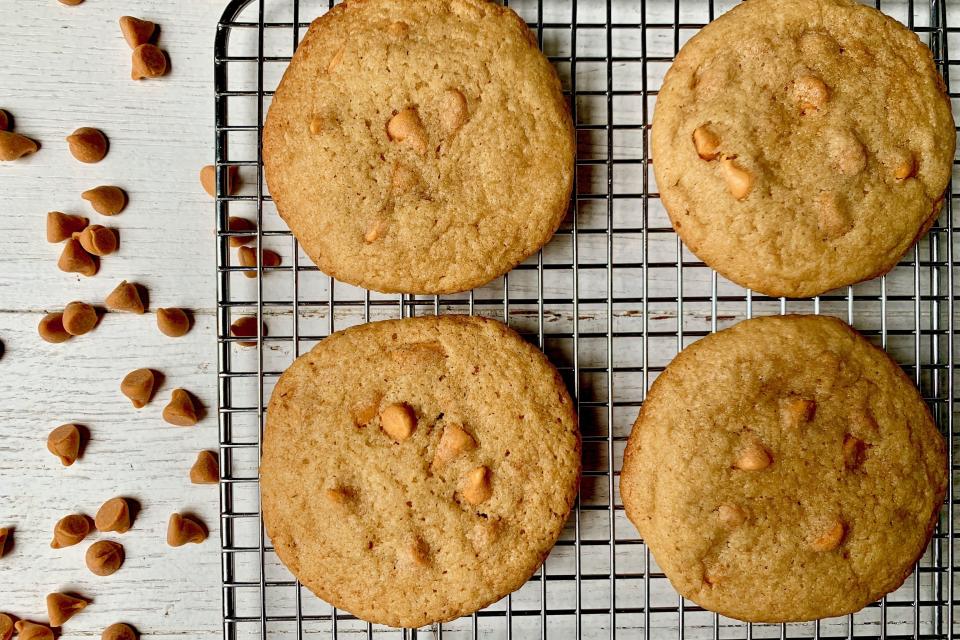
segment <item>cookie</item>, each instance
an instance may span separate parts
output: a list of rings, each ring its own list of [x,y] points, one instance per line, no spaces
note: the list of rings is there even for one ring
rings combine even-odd
[[[523,585],[542,563],[564,526],[576,496],[580,467],[580,441],[574,406],[561,378],[542,353],[499,322],[475,317],[445,316],[376,322],[333,334],[299,359],[280,377],[269,404],[261,468],[263,522],[280,559],[301,582],[326,601],[365,620],[400,627],[417,627],[466,615],[496,601]]]
[[[553,235],[567,212],[573,177],[575,143],[573,126],[557,74],[538,48],[534,34],[512,10],[484,0],[346,0],[313,22],[287,69],[270,106],[263,137],[264,164],[269,190],[279,211],[304,250],[322,271],[346,282],[378,291],[432,294],[466,291],[500,276],[537,251]]]
[[[770,296],[808,297],[886,273],[933,224],[941,208],[956,148],[950,101],[929,49],[909,30],[877,10],[850,0],[752,0],[742,3],[701,30],[684,45],[666,76],[657,100],[652,135],[652,154],[658,188],[675,230],[693,253],[728,279]]]
[[[746,622],[804,621],[852,613],[901,586],[922,554],[936,524],[947,483],[945,444],[915,386],[889,357],[840,320],[817,316],[782,316],[748,320],[698,341],[681,352],[653,384],[627,443],[620,484],[624,506],[658,563],[679,594],[708,609]]]

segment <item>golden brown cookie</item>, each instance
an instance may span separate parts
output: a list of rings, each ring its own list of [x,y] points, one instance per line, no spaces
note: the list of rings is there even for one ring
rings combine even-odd
[[[740,620],[759,622],[803,621],[852,613],[902,585],[926,547],[947,489],[945,444],[915,386],[889,357],[840,320],[816,315],[755,318],[700,340],[681,352],[653,384],[628,441],[620,483],[625,510],[677,591],[703,607]]]
[[[568,208],[574,165],[574,129],[556,72],[539,50],[533,34],[512,10],[484,0],[347,0],[314,21],[285,73],[270,107],[264,133],[264,163],[269,189],[278,209],[305,251],[323,271],[349,283],[384,292],[444,293],[468,290],[502,275],[539,249],[556,231]]]
[[[676,232],[697,256],[730,280],[769,295],[798,297],[811,296],[886,273],[931,226],[941,208],[956,146],[950,102],[929,50],[910,30],[873,8],[851,0],[752,0],[740,4],[700,31],[680,51],[659,92],[653,125],[652,152],[658,188]]]
[[[410,628],[453,619],[487,606],[523,585],[541,564],[563,528],[575,498],[580,468],[580,441],[574,406],[560,377],[542,353],[498,321],[474,317],[442,316],[370,323],[333,334],[295,362],[279,379],[269,405],[261,469],[263,520],[279,558],[301,582],[325,600],[367,621]]]

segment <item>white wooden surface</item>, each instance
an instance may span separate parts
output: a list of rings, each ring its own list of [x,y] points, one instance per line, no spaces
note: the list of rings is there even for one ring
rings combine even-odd
[[[0,611],[45,621],[44,595],[55,590],[73,590],[93,599],[93,605],[65,625],[65,637],[97,637],[107,624],[126,620],[151,637],[208,639],[221,637],[217,487],[190,485],[187,473],[199,448],[217,449],[217,425],[212,413],[192,430],[166,426],[159,414],[173,387],[188,387],[209,408],[216,407],[212,203],[196,181],[199,167],[212,161],[212,42],[223,3],[216,0],[189,2],[91,0],[72,8],[52,0],[0,1],[0,107],[15,115],[16,130],[41,142],[41,151],[26,160],[0,164],[0,334],[5,350],[0,367],[0,526],[15,526],[15,547],[0,560]],[[99,304],[122,278],[147,286],[152,307],[181,306],[194,310],[196,325],[186,337],[175,341],[157,332],[154,316],[107,315],[95,332],[56,346],[40,341],[35,328],[42,314],[77,299]],[[127,562],[115,576],[100,578],[88,573],[82,557],[90,541],[62,551],[48,548],[52,527],[59,517],[71,512],[94,513],[102,501],[117,494],[135,498],[143,507],[131,531],[117,538],[126,546]],[[60,272],[55,266],[60,247],[45,243],[45,213],[50,210],[80,213],[120,231],[120,252],[103,259],[99,275],[86,279]],[[130,50],[120,35],[116,20],[125,13],[151,19],[161,25],[160,45],[171,54],[172,73],[159,81],[136,83],[129,79]],[[83,459],[65,470],[44,448],[48,430],[70,420],[85,424],[92,434]],[[167,378],[153,403],[139,412],[117,390],[122,375],[138,367],[158,368]],[[178,509],[198,513],[212,531],[204,545],[171,549],[164,544],[167,516]],[[70,157],[64,137],[79,126],[99,127],[110,137],[110,154],[100,164],[84,165]],[[116,184],[128,190],[131,203],[121,215],[109,220],[90,211],[79,193],[97,184]]]
[[[45,620],[44,594],[56,590],[77,591],[95,602],[66,626],[66,637],[97,637],[106,624],[126,620],[154,639],[222,637],[217,488],[191,485],[186,475],[198,449],[217,447],[213,205],[196,181],[199,167],[212,161],[212,49],[215,26],[226,0],[129,0],[123,3],[89,0],[75,8],[50,0],[0,0],[0,106],[15,115],[17,131],[41,141],[42,150],[26,160],[0,164],[0,336],[6,350],[0,361],[0,526],[15,526],[15,547],[0,562],[0,611]],[[35,327],[42,314],[77,298],[98,304],[121,278],[139,282],[150,290],[150,307],[182,306],[193,310],[196,323],[189,336],[175,341],[158,334],[153,316],[107,315],[95,332],[57,346],[39,340]],[[84,544],[58,552],[48,547],[52,526],[60,516],[77,511],[92,515],[102,501],[117,494],[135,498],[143,507],[131,531],[118,538],[127,549],[127,562],[117,575],[97,579],[83,565]],[[99,275],[89,279],[61,273],[55,265],[60,248],[44,242],[44,213],[53,209],[84,215],[120,230],[121,251],[104,259]],[[138,15],[161,24],[160,45],[171,54],[172,72],[160,81],[135,83],[129,79],[129,51],[115,23],[120,14]],[[650,303],[645,324],[650,331],[676,332],[680,315],[686,343],[712,326],[709,304]],[[68,420],[87,425],[92,437],[82,460],[66,470],[44,449],[48,430]],[[177,385],[192,390],[211,412],[195,429],[177,429],[162,422],[159,411]],[[138,367],[158,368],[167,378],[151,406],[136,412],[117,390],[122,375]],[[98,126],[111,138],[111,154],[98,165],[82,165],[70,157],[63,137],[79,126]],[[212,532],[205,545],[170,549],[164,543],[167,516],[176,509],[199,513]],[[121,216],[108,220],[89,211],[79,192],[98,184],[117,184],[129,191],[131,203]],[[677,259],[673,234],[650,234],[646,259],[667,264]],[[614,376],[616,400],[641,400],[647,382],[639,373]],[[643,324],[640,304],[618,304],[613,310],[616,331],[639,331]],[[650,269],[647,296],[676,296],[676,271]],[[643,259],[639,235],[615,236],[612,253],[619,264]],[[606,235],[584,235],[577,240],[582,264],[604,262]],[[574,327],[568,304],[546,305],[545,332],[569,332]],[[579,366],[606,367],[606,339],[581,340]],[[614,276],[614,296],[643,296],[639,269],[622,269]],[[587,304],[580,307],[579,330],[604,333],[607,305]],[[606,295],[605,269],[582,269],[579,294],[600,299]],[[641,191],[642,168],[627,164],[613,174],[615,193]],[[547,271],[543,294],[552,299],[572,295],[570,271]],[[580,530],[584,539],[608,537],[606,511],[584,512]],[[519,270],[510,275],[510,295],[536,299],[536,272]],[[708,269],[686,268],[684,295],[709,295],[711,283]],[[853,318],[859,329],[880,329],[880,301],[858,303]],[[637,366],[641,360],[640,340],[621,339],[612,357],[616,366]],[[279,372],[293,357],[289,343],[270,343],[263,361],[268,372]],[[301,299],[326,300],[328,280],[320,274],[301,274]],[[580,193],[605,193],[607,176],[598,167],[580,167]],[[608,147],[601,131],[580,135],[580,158],[605,158]],[[583,64],[576,69],[579,89],[605,88],[603,64]],[[579,211],[581,229],[606,226],[605,202],[583,203]],[[321,335],[327,326],[326,309],[301,310],[301,335]],[[650,342],[649,366],[664,366],[677,349],[676,336]],[[544,251],[545,264],[570,262],[572,237],[560,234]],[[605,400],[604,374],[581,374],[581,400]],[[268,299],[290,299],[290,273],[268,275],[263,288]],[[887,310],[888,329],[913,328],[913,306],[893,303]],[[575,554],[569,545],[558,547],[547,563],[548,573],[572,573]],[[614,138],[614,157],[641,157],[642,139],[631,132]],[[601,98],[580,98],[580,122],[604,123],[606,107]],[[643,572],[641,547],[617,547],[617,570]],[[536,305],[518,305],[510,308],[511,325],[536,332]],[[913,295],[913,270],[907,267],[887,280],[887,294]],[[583,504],[608,503],[605,477],[584,481]],[[720,302],[716,321],[721,329],[746,315],[743,302]],[[584,434],[605,435],[606,409],[583,410]],[[572,366],[571,343],[548,338],[546,350],[558,366]],[[648,55],[671,55],[673,32],[651,31]],[[617,55],[640,56],[639,32],[618,32]],[[605,48],[602,29],[580,31],[579,54]],[[615,121],[637,123],[641,118],[640,101],[618,101]],[[912,363],[913,338],[891,338],[888,348],[901,363]],[[604,2],[585,0],[577,5],[581,21],[602,22]],[[291,334],[289,309],[272,310],[269,335]],[[584,606],[608,607],[605,581],[585,588]],[[231,88],[255,87],[254,66],[231,68]],[[614,435],[626,436],[636,413],[632,406],[614,411]],[[255,30],[235,33],[232,55],[253,55]],[[647,20],[670,23],[673,2],[648,3]],[[569,43],[560,32],[543,34],[549,54],[569,55]],[[616,1],[615,21],[637,22],[639,2]],[[514,597],[520,608],[537,608],[540,585],[530,584]],[[637,582],[618,585],[618,605],[641,603]],[[639,227],[635,208],[614,205],[615,225]],[[704,21],[706,3],[683,2],[682,22]],[[254,299],[255,283],[235,274],[233,299]],[[549,3],[544,20],[562,22],[569,17],[569,1]],[[604,572],[606,547],[586,551],[590,572]],[[552,583],[554,606],[569,606],[571,583]],[[588,468],[607,469],[605,443],[587,453]],[[654,594],[655,605],[673,606],[676,597],[662,579]],[[358,308],[338,310],[336,329],[363,320]],[[232,139],[231,158],[250,158],[251,139]],[[247,351],[232,361],[237,369],[255,370],[255,354]],[[650,201],[650,226],[668,225],[658,202]],[[632,87],[630,64],[615,64],[614,79]],[[606,636],[604,614],[585,621],[585,630]],[[292,261],[288,239],[270,239],[265,244]],[[909,621],[910,609],[891,609],[891,630]],[[825,302],[820,310],[847,318],[846,302]],[[875,632],[877,609],[860,614],[857,624]],[[694,613],[686,624],[708,630],[713,616]],[[537,618],[519,618],[515,633],[536,632]],[[654,622],[665,635],[677,632],[673,618],[660,616]],[[631,525],[617,513],[617,538],[635,536]],[[500,279],[477,294],[494,300],[504,290]],[[754,303],[754,314],[780,312],[779,302]],[[528,19],[535,16],[533,0],[511,1]],[[301,0],[306,20],[327,0]],[[558,638],[571,631],[567,617],[549,625]],[[274,614],[291,614],[291,597],[272,603]],[[878,295],[880,282],[857,285],[857,295]],[[636,630],[643,617],[621,616],[618,627]],[[363,299],[360,291],[338,286],[338,299]],[[905,19],[905,2],[885,2],[885,8]],[[397,307],[376,307],[373,318],[396,317]],[[289,637],[295,630],[289,624],[272,627],[273,637]],[[275,63],[266,69],[267,83],[275,82],[284,65]],[[281,581],[289,576],[268,558],[268,573]],[[812,302],[789,302],[789,311],[812,312]],[[305,594],[305,612],[329,612]],[[720,294],[742,294],[742,290],[720,279]],[[656,83],[667,65],[650,64],[649,77]],[[267,206],[265,229],[283,228]],[[241,608],[245,613],[258,608],[254,590]],[[307,632],[329,630],[329,623],[308,625]],[[233,108],[230,115],[245,119],[251,111]],[[484,637],[502,636],[496,622]],[[559,69],[569,88],[569,65]],[[498,305],[478,310],[496,316]],[[733,3],[717,0],[718,12]],[[267,20],[289,19],[282,11]],[[240,637],[257,637],[252,627]]]

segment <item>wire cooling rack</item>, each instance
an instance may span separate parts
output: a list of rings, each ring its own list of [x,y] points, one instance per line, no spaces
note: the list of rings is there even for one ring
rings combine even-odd
[[[773,299],[751,293],[719,277],[687,251],[673,232],[659,200],[649,157],[649,127],[657,89],[676,52],[698,29],[736,3],[729,0],[513,0],[509,4],[526,19],[561,76],[577,125],[578,152],[575,193],[567,219],[549,246],[508,275],[470,293],[440,297],[376,294],[337,282],[315,269],[278,217],[263,180],[260,134],[272,93],[309,22],[329,8],[328,0],[233,0],[218,25],[215,48],[216,161],[218,169],[217,240],[223,610],[224,638],[680,638],[951,638],[960,632],[956,618],[956,549],[954,432],[955,283],[953,198],[948,198],[940,221],[887,277],[807,300]],[[542,348],[562,372],[577,402],[584,444],[584,472],[580,496],[564,534],[543,567],[521,590],[475,615],[433,628],[400,630],[367,624],[331,607],[300,586],[276,558],[260,520],[257,477],[264,409],[278,375],[298,356],[333,331],[371,320],[437,313],[477,313],[504,320]],[[625,441],[649,385],[679,350],[700,337],[751,316],[788,312],[823,313],[841,316],[888,350],[920,387],[950,445],[950,491],[932,544],[903,588],[853,616],[805,624],[747,625],[709,613],[677,595],[624,515],[617,487]],[[870,2],[916,31],[931,47],[950,89],[960,41],[960,1],[884,1]],[[275,251],[283,258],[278,267],[243,268],[228,243],[227,216],[241,216],[257,222],[257,246]],[[229,333],[232,320],[251,313],[260,316],[267,329],[255,348],[242,347]],[[242,185],[236,196],[223,193],[227,167],[239,167]]]

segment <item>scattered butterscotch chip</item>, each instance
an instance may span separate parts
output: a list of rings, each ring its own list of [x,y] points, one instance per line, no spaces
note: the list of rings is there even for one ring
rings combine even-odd
[[[846,529],[843,522],[838,519],[830,524],[823,532],[811,541],[811,546],[815,551],[822,552],[831,551],[839,547],[846,533]]]
[[[61,343],[74,337],[64,329],[63,322],[63,314],[59,312],[46,314],[41,320],[38,326],[38,333],[43,340],[50,343]]]
[[[10,538],[10,529],[5,527],[0,528],[0,556],[1,558],[4,554],[8,539]],[[0,629],[2,629],[1,625]]]
[[[94,210],[102,215],[111,216],[116,215],[123,211],[127,203],[127,195],[123,190],[116,186],[102,185],[89,190],[82,192],[81,197],[89,202]]]
[[[190,323],[189,318],[184,310],[180,308],[158,308],[156,314],[157,326],[162,333],[170,337],[181,337],[190,331]]]
[[[148,404],[153,394],[156,379],[153,371],[148,368],[142,368],[129,372],[121,382],[120,389],[123,394],[130,399],[134,407],[138,409],[142,408]]]
[[[108,532],[113,531],[121,534],[127,532],[131,527],[131,518],[129,505],[126,499],[121,497],[117,497],[108,500],[100,507],[95,516],[94,520],[96,528],[102,532]]]
[[[179,547],[189,543],[200,544],[207,538],[207,531],[203,524],[190,516],[177,513],[173,513],[169,518],[167,534],[167,543],[172,547]]]
[[[64,329],[70,334],[74,336],[84,335],[90,331],[96,326],[98,319],[97,312],[93,306],[83,302],[77,301],[73,301],[68,304],[64,310],[62,320]]]
[[[699,157],[704,160],[709,161],[715,160],[720,154],[720,138],[712,129],[709,125],[705,124],[696,128],[693,133],[693,143]]]
[[[77,273],[87,277],[91,277],[96,274],[99,268],[99,260],[87,252],[76,238],[70,238],[65,243],[57,264],[60,270],[69,273]]]
[[[62,593],[52,593],[47,595],[46,600],[47,611],[51,626],[56,627],[60,627],[73,616],[81,611],[89,604],[87,600]]]
[[[85,0],[59,0],[60,3],[69,6],[76,6],[82,3]]]
[[[408,108],[400,111],[391,117],[386,126],[386,131],[389,139],[410,146],[417,154],[425,154],[429,147],[427,133],[418,112],[415,108]]]
[[[235,236],[231,236],[229,239],[230,246],[235,247],[243,246],[255,240],[256,236],[256,224],[248,219],[240,217],[230,216],[228,219],[228,230],[232,232],[254,232],[249,235]]]
[[[219,483],[219,464],[217,456],[213,452],[204,450],[199,452],[196,460],[190,470],[190,479],[193,484],[215,484]]]
[[[257,337],[258,322],[256,316],[241,316],[234,321],[230,327],[230,332],[234,337],[245,338],[254,338],[254,340],[238,341],[237,344],[246,347],[253,347],[257,346],[256,336]],[[261,325],[262,335],[266,336],[266,325]]]
[[[458,425],[451,424],[444,427],[439,443],[435,452],[432,465],[435,467],[440,467],[462,454],[471,451],[476,447],[476,443],[471,435]]]
[[[212,197],[216,197],[216,167],[213,165],[205,165],[200,171],[200,182],[205,191]],[[239,183],[239,167],[234,165],[227,166],[227,174],[226,195],[233,195],[237,190]]]
[[[384,432],[396,442],[402,442],[411,436],[416,427],[417,421],[416,415],[413,409],[408,405],[404,403],[395,403],[387,406],[380,413],[381,426]]]
[[[467,121],[469,114],[467,101],[463,93],[456,89],[451,88],[444,92],[442,101],[441,122],[447,134],[452,134],[461,128]]]
[[[144,20],[130,16],[123,16],[119,18],[119,24],[123,37],[131,48],[134,49],[143,44],[149,43],[156,29],[156,24],[148,20]]]
[[[51,243],[58,243],[72,237],[73,233],[82,231],[88,226],[89,221],[86,217],[75,215],[65,214],[61,212],[53,211],[47,213],[46,230],[47,241]]]
[[[102,633],[101,640],[139,640],[139,637],[135,631],[128,625],[121,623],[115,623],[106,628]]]
[[[197,409],[192,397],[185,389],[178,388],[173,390],[170,401],[164,409],[162,413],[163,419],[170,424],[177,426],[187,427],[196,425],[199,419]]]
[[[28,154],[36,152],[39,148],[36,142],[25,136],[5,130],[0,130],[0,161],[11,161],[16,160]]]
[[[81,435],[78,427],[74,424],[64,424],[52,430],[48,436],[47,443],[48,450],[53,454],[59,457],[64,466],[70,466],[78,459],[81,440]]]
[[[106,156],[108,149],[108,142],[104,134],[99,129],[88,127],[83,127],[76,130],[66,138],[71,154],[79,161],[85,163],[96,163],[100,161]]]
[[[165,53],[158,47],[152,44],[146,43],[138,46],[132,51],[131,79],[138,80],[145,78],[155,78],[163,76],[167,70],[167,59]]]
[[[739,469],[747,471],[760,471],[769,467],[772,461],[769,453],[759,442],[750,442],[741,450],[736,461],[734,466]]]
[[[13,619],[7,614],[0,613],[0,640],[11,640],[14,630],[14,626]]]
[[[902,181],[914,176],[916,172],[916,158],[911,154],[898,164],[894,171],[894,176],[897,181]]]
[[[238,259],[241,266],[246,267],[257,267],[257,254],[255,249],[250,247],[243,246],[238,249]],[[261,253],[262,257],[262,264],[263,268],[280,266],[281,262],[280,254],[268,249],[263,249]],[[243,271],[246,277],[251,278],[255,278],[257,274],[256,270]]]
[[[50,544],[51,548],[58,549],[72,546],[81,542],[90,533],[90,525],[87,517],[80,514],[70,514],[62,518],[56,523],[53,533],[53,538]]]
[[[54,636],[53,632],[48,626],[24,620],[18,620],[14,626],[18,633],[18,640],[54,640]]]
[[[810,75],[804,75],[793,82],[793,97],[800,109],[801,115],[810,115],[819,111],[824,108],[829,100],[830,95],[827,86],[820,78]]]
[[[145,310],[145,306],[136,285],[123,280],[106,298],[105,303],[106,308],[112,311],[123,311],[138,314],[143,314]]]
[[[8,131],[10,127],[9,118],[8,113],[4,110],[0,108],[0,131]]]
[[[490,470],[485,466],[479,466],[468,472],[465,476],[462,490],[462,494],[465,500],[472,505],[478,505],[490,498],[492,491],[490,480]]]
[[[85,561],[88,568],[91,572],[98,576],[108,576],[113,574],[122,566],[124,559],[124,547],[118,542],[107,540],[102,540],[94,543],[88,548],[85,554]]]
[[[721,166],[728,189],[731,195],[738,200],[745,200],[753,189],[754,178],[752,174],[745,169],[737,162],[735,157],[725,157],[721,159]]]
[[[113,253],[117,250],[118,242],[115,231],[101,225],[89,225],[80,234],[78,239],[82,247],[90,254],[102,257]]]

